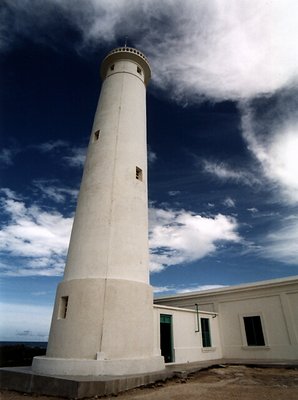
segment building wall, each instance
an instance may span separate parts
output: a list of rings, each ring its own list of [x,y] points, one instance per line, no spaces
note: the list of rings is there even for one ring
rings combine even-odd
[[[217,359],[222,357],[218,323],[218,317],[216,313],[203,312],[199,314],[199,318],[208,318],[209,320],[211,337],[211,347],[207,347],[203,348],[202,341],[202,333],[201,326],[198,332],[197,312],[193,310],[181,309],[173,307],[162,306],[154,305],[154,317],[155,327],[154,338],[156,349],[156,354],[160,354],[160,315],[172,315],[172,329],[173,351],[173,362],[178,363],[182,363]]]
[[[222,354],[223,358],[240,359],[294,360],[298,360],[298,279],[296,277],[259,283],[252,285],[244,285],[209,291],[166,297],[158,299],[154,302],[163,305],[168,305],[178,307],[194,308],[197,302],[200,310],[213,311],[218,313],[218,319],[219,331]],[[259,317],[261,322],[265,345],[248,345],[246,331],[244,323],[244,317],[255,317]],[[178,329],[187,330],[183,326]],[[188,340],[187,335],[184,340]]]

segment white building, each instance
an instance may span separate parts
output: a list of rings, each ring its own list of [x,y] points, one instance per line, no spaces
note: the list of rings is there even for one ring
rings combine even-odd
[[[155,299],[156,343],[161,343],[161,350],[167,362],[182,363],[222,358],[237,361],[237,360],[298,361],[298,277],[287,278],[210,290],[163,297]],[[165,321],[169,326],[164,329]],[[186,308],[190,311],[182,311]],[[165,341],[165,335],[167,339],[167,345]]]

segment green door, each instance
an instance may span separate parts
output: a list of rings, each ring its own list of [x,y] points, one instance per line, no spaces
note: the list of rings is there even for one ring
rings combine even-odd
[[[161,354],[164,358],[166,364],[167,363],[173,362],[173,357],[172,336],[172,317],[171,315],[161,314],[160,317],[160,342]]]

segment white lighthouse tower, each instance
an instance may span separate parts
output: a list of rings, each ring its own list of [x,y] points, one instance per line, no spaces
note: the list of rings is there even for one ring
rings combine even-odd
[[[90,139],[69,248],[64,278],[58,287],[46,356],[34,358],[32,371],[53,375],[117,375],[158,371],[164,368],[163,358],[154,347],[153,336],[153,306],[152,289],[149,283],[148,260],[148,226],[146,124],[146,87],[151,74],[147,58],[134,48],[125,47],[112,50],[103,61],[101,68],[103,83]]]

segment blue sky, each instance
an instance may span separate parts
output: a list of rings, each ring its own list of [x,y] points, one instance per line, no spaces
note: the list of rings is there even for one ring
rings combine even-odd
[[[61,280],[87,145],[100,88],[99,65],[108,51],[123,44],[127,35],[129,45],[142,50],[150,60],[153,76],[147,92],[150,221],[151,281],[157,295],[168,294],[298,275],[298,95],[298,56],[296,48],[298,7],[296,1],[177,1],[91,0],[87,2],[55,0],[4,1],[0,14],[1,88],[0,154],[1,200],[0,217],[1,329],[0,340],[47,340],[52,309],[57,283]]]

